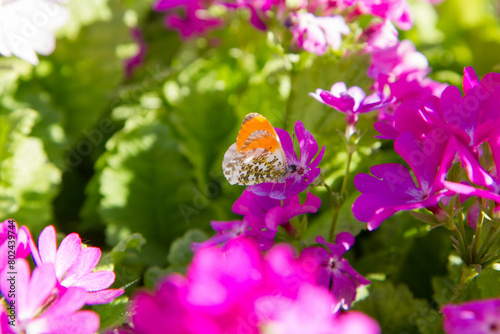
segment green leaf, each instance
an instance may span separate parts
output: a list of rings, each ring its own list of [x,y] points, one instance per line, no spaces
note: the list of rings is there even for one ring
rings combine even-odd
[[[53,164],[49,162],[41,140],[31,136],[32,131],[38,116],[37,112],[31,109],[19,109],[7,115],[0,115],[0,217],[11,217],[17,220],[19,224],[28,226],[34,234],[38,234],[45,225],[52,221],[51,202],[56,194],[61,177],[61,171]]]
[[[477,286],[481,293],[481,298],[497,298],[500,294],[500,271],[491,268],[487,268],[482,270],[480,274],[475,278],[475,282]]]
[[[71,30],[70,37],[60,38],[57,42],[57,48],[53,54],[43,60],[45,71],[36,71],[33,80],[37,80],[42,88],[51,95],[55,105],[62,113],[62,123],[70,147],[81,144],[85,134],[84,132],[96,124],[101,120],[106,109],[114,99],[113,92],[123,78],[123,60],[117,56],[117,50],[120,45],[131,41],[129,30],[123,21],[123,8],[118,2],[102,0],[94,0],[82,6],[76,1],[71,1],[70,6],[75,12],[74,17],[67,29]],[[79,27],[72,28],[73,23]]]
[[[109,303],[100,305],[94,305],[90,308],[99,314],[100,318],[100,327],[101,331],[102,331],[120,326],[128,321],[129,298],[126,296],[120,296]]]
[[[158,266],[152,266],[148,268],[144,276],[145,286],[153,289],[159,278],[166,276],[168,274],[176,272],[177,273],[185,274],[187,266],[191,263],[194,254],[191,249],[191,244],[194,242],[201,242],[207,239],[207,235],[202,231],[195,229],[190,229],[183,236],[178,238],[172,242],[167,258],[169,262],[169,266],[166,268],[162,268]]]
[[[141,278],[145,268],[142,260],[144,255],[142,251],[143,248],[146,243],[145,239],[138,232],[124,237],[122,239],[112,250],[104,254],[95,270],[111,270],[115,272],[116,277],[112,288],[125,288],[125,295],[130,296],[137,286],[137,281]],[[111,307],[120,310],[120,303]]]
[[[424,326],[423,322],[427,322],[431,315],[435,318],[436,314],[430,310],[426,301],[414,298],[410,290],[404,285],[395,286],[390,282],[373,281],[369,288],[369,295],[364,299],[355,303],[352,308],[363,312],[377,320],[382,328],[382,333],[418,333],[431,332],[426,330],[428,326]]]
[[[158,121],[154,111],[149,111],[143,116],[139,115],[128,119],[123,130],[117,132],[107,143],[108,152],[102,155],[96,165],[100,196],[99,211],[104,222],[116,231],[123,230],[131,232],[141,232],[148,242],[144,250],[144,262],[151,264],[165,263],[168,247],[171,241],[188,229],[200,223],[209,224],[200,213],[210,214],[210,199],[192,183],[192,168],[182,155],[177,142],[172,138],[170,129]],[[114,232],[108,234],[111,238]]]
[[[193,257],[193,253],[191,249],[191,246],[193,242],[199,243],[207,239],[207,235],[202,231],[196,229],[192,229],[187,231],[182,237],[178,238],[171,244],[169,252],[167,258],[169,262],[172,267],[180,268],[185,267],[190,263]]]

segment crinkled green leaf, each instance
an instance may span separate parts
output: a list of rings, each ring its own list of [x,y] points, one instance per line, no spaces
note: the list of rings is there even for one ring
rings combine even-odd
[[[430,315],[436,316],[429,308],[428,303],[424,300],[415,299],[410,290],[404,285],[400,285],[394,286],[390,281],[372,281],[369,289],[369,295],[364,299],[355,303],[352,308],[363,312],[377,320],[382,329],[382,333],[423,333],[419,327],[424,327],[422,322],[427,320]]]
[[[56,195],[62,172],[48,160],[41,139],[31,136],[38,114],[33,109],[20,109],[5,115],[0,115],[0,216],[14,218],[21,224],[29,226],[34,234],[39,233],[44,226],[51,222],[52,218],[51,202]]]
[[[111,329],[120,326],[128,321],[129,315],[128,317],[129,299],[127,296],[121,296],[106,304],[97,305],[93,305],[91,309],[99,314],[100,318],[100,330]]]
[[[107,143],[108,152],[101,157],[96,166],[98,171],[100,199],[99,212],[104,222],[111,227],[127,230],[131,232],[140,231],[148,242],[146,246],[144,261],[148,263],[161,263],[165,261],[169,243],[186,230],[194,226],[200,221],[209,224],[200,213],[210,214],[210,200],[195,185],[192,180],[191,166],[181,153],[177,142],[172,139],[170,129],[158,121],[154,111],[149,111],[143,116],[138,116],[128,119],[123,130],[116,133]]]

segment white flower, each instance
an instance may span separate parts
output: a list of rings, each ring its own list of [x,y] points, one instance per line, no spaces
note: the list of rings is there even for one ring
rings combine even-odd
[[[54,0],[0,0],[0,54],[4,56],[16,56],[29,62],[34,65],[38,65],[38,60],[37,53],[43,55],[49,55],[55,50],[55,38],[54,31],[64,25],[69,20],[69,11]]]

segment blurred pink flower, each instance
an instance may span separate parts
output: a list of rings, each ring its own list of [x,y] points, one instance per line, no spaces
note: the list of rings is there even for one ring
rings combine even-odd
[[[295,252],[290,245],[276,245],[263,257],[252,240],[239,238],[230,241],[223,247],[209,247],[200,249],[195,255],[185,278],[176,274],[168,276],[159,282],[156,291],[151,292],[143,291],[136,293],[132,300],[132,322],[137,333],[202,334],[243,333],[259,334],[271,328],[273,332],[293,334],[326,334],[345,333],[346,328],[358,327],[358,333],[371,334],[381,333],[377,323],[366,315],[355,313],[336,315],[332,314],[331,309],[334,301],[328,290],[315,285],[312,271],[295,256]]]
[[[0,54],[7,57],[13,55],[25,60],[36,66],[39,62],[37,54],[48,55],[54,51],[55,47],[55,30],[63,26],[69,19],[69,11],[56,1],[46,0],[9,0],[5,1],[0,1]]]
[[[447,334],[494,334],[499,332],[500,328],[500,299],[496,298],[492,299],[478,300],[457,304],[448,304],[443,307],[442,311],[444,318],[443,326],[444,330]]]
[[[375,50],[380,50],[392,47],[399,43],[398,32],[392,23],[388,20],[384,20],[383,22],[378,22],[370,24],[363,32],[362,39],[366,41],[367,44],[364,49],[365,52],[371,52]]]
[[[185,39],[198,35],[206,33],[209,30],[219,26],[222,22],[218,19],[209,16],[207,9],[211,2],[210,0],[157,0],[153,5],[153,9],[157,11],[167,11],[165,19],[165,24],[167,27],[178,31],[181,37]],[[183,9],[184,15],[179,15],[175,9]]]
[[[57,280],[53,264],[44,264],[35,268],[31,274],[28,262],[24,259],[18,259],[14,265],[16,274],[11,274],[10,270],[4,270],[0,276],[1,280],[0,287],[2,294],[6,300],[8,307],[0,309],[0,316],[2,333],[14,333],[18,334],[25,333],[33,334],[54,333],[66,333],[87,334],[95,333],[99,328],[99,317],[95,312],[86,310],[78,311],[85,305],[85,290],[77,287],[71,287],[62,292],[57,290]],[[13,290],[11,285],[13,276],[15,284],[15,294],[9,293]]]
[[[346,35],[350,33],[350,29],[346,24],[343,17],[339,15],[335,16],[329,16],[317,17],[310,13],[304,13],[294,13],[290,14],[289,21],[294,39],[298,46],[309,52],[321,55],[325,53],[329,47],[335,50],[339,49],[342,41],[342,35]]]
[[[144,59],[147,51],[148,50],[148,46],[144,40],[143,33],[139,27],[135,27],[130,30],[132,36],[134,40],[137,44],[139,48],[136,54],[129,58],[125,59],[125,73],[128,78],[130,78],[137,67],[139,67],[144,63]]]
[[[388,48],[375,50],[372,53],[372,58],[371,65],[367,72],[367,75],[372,78],[377,79],[379,75],[388,75],[395,79],[399,78],[402,74],[417,73],[423,78],[429,71],[427,58],[421,53],[416,51],[415,45],[410,40],[404,40],[399,43]]]
[[[85,304],[96,304],[107,303],[124,293],[124,289],[107,289],[115,281],[115,275],[113,271],[92,271],[98,263],[102,253],[98,247],[88,247],[83,245],[78,234],[72,233],[64,238],[58,248],[56,242],[56,232],[54,226],[50,225],[45,228],[40,234],[38,242],[38,250],[35,249],[32,254],[36,264],[40,266],[43,264],[53,264],[55,269],[55,273],[61,287],[67,288],[74,287],[79,287],[84,289],[87,293],[85,299]]]
[[[409,30],[413,25],[413,14],[407,0],[358,0],[358,9],[361,14],[365,14],[377,16],[391,21],[398,27],[403,30]]]

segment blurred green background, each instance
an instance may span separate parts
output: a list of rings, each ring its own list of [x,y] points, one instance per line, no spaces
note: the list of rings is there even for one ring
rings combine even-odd
[[[52,224],[62,233],[78,232],[87,244],[115,250],[103,259],[104,264],[113,265],[117,275],[116,287],[140,280],[128,289],[128,294],[138,286],[152,283],[166,266],[181,271],[189,261],[189,242],[210,236],[209,221],[236,219],[230,208],[244,189],[239,186],[230,186],[223,177],[220,164],[225,151],[234,141],[242,119],[247,113],[260,112],[275,126],[291,131],[296,120],[301,120],[327,152],[321,164],[327,182],[339,188],[347,154],[338,131],[344,129],[344,116],[320,104],[307,94],[319,88],[326,89],[339,80],[368,89],[372,83],[366,75],[370,57],[349,51],[357,48],[348,37],[340,51],[318,56],[290,49],[286,43],[288,32],[277,26],[266,32],[257,31],[249,24],[245,13],[230,13],[223,29],[212,31],[207,36],[181,41],[176,32],[164,29],[163,14],[152,12],[150,0],[90,0],[85,2],[69,1],[72,19],[58,34],[56,49],[52,55],[41,58],[37,67],[17,58],[0,58],[0,216],[14,219],[30,228],[35,238],[45,226]],[[453,264],[449,259],[451,248],[448,234],[440,229],[430,232],[407,213],[401,213],[388,220],[375,232],[359,234],[355,247],[349,255],[356,268],[374,281],[370,289],[377,292],[359,303],[357,307],[377,318],[388,333],[433,332],[440,320],[435,307],[445,300],[436,296],[447,283],[453,285]],[[411,2],[415,18],[415,28],[400,34],[400,39],[411,39],[430,62],[432,79],[460,86],[463,66],[474,66],[480,78],[486,73],[500,70],[500,2],[489,0],[446,0],[438,6],[416,0]],[[354,159],[349,184],[349,197],[341,212],[338,229],[358,234],[366,227],[352,216],[350,206],[358,195],[352,183],[353,176],[375,164],[402,161],[392,150],[392,143],[375,140],[373,125],[376,114],[362,115],[358,127],[364,135]],[[311,242],[317,234],[326,235],[333,211],[322,186],[311,190],[323,199],[323,205],[318,213],[310,216],[305,240]],[[142,29],[147,47],[144,63],[129,78],[124,74],[124,59],[135,54],[138,47],[130,35],[130,29],[137,25]],[[393,305],[397,297],[406,300],[396,316],[385,318],[385,314],[373,315],[390,300]],[[191,232],[175,243],[185,232],[196,227],[207,233]],[[116,322],[117,317],[104,322],[103,326]]]

